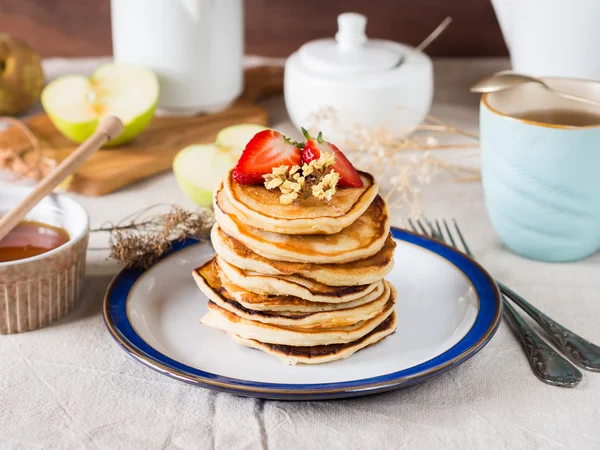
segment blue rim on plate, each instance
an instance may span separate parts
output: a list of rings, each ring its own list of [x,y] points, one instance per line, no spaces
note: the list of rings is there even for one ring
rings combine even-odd
[[[244,396],[283,400],[306,400],[329,399],[358,396],[382,392],[415,384],[442,373],[462,363],[479,351],[494,335],[500,323],[502,308],[500,292],[490,275],[473,259],[440,242],[400,229],[392,228],[393,238],[419,246],[437,254],[457,267],[471,282],[479,298],[479,310],[473,326],[459,342],[443,353],[421,364],[392,373],[370,378],[342,382],[311,384],[290,384],[258,382],[226,377],[189,366],[172,359],[153,348],[138,335],[132,326],[127,315],[127,299],[131,288],[144,271],[133,269],[123,269],[113,280],[109,286],[104,301],[104,320],[109,331],[123,349],[139,361],[157,371],[174,378],[206,388]],[[199,242],[189,239],[174,244],[172,249],[163,258]]]

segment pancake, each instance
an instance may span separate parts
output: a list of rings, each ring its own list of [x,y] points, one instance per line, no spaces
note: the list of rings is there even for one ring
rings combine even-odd
[[[242,288],[254,293],[264,295],[292,296],[313,302],[334,303],[345,303],[363,297],[376,288],[381,281],[376,282],[368,285],[332,287],[307,279],[297,276],[270,276],[244,271],[228,263],[217,256],[216,258],[219,274],[223,274],[228,281]]]
[[[194,275],[201,290],[209,299],[219,306],[243,318],[269,324],[285,326],[309,328],[314,329],[344,327],[374,317],[380,313],[390,297],[390,289],[387,283],[381,294],[370,302],[354,307],[330,311],[319,311],[306,313],[296,312],[276,312],[246,308],[236,301],[222,285],[214,269],[214,264],[209,262],[200,268]]]
[[[332,286],[346,286],[370,284],[384,278],[391,270],[393,266],[393,253],[396,245],[391,235],[389,235],[382,249],[371,257],[358,261],[342,264],[321,264],[290,262],[279,261],[265,258],[252,251],[239,241],[225,234],[217,223],[211,231],[211,241],[216,252],[221,258],[232,265],[247,271],[256,272],[266,275],[289,275],[296,274]]]
[[[353,308],[370,302],[379,297],[384,291],[385,287],[385,283],[378,284],[377,288],[367,294],[363,297],[347,302],[341,303],[333,303],[315,302],[309,301],[292,296],[266,296],[253,293],[237,286],[232,283],[221,280],[223,287],[235,301],[247,308],[259,311],[288,312],[307,313],[323,311],[332,311]]]
[[[266,258],[284,261],[325,264],[330,263],[346,263],[367,258],[379,252],[383,247],[390,231],[390,224],[386,206],[382,197],[377,195],[365,212],[350,225],[338,233],[323,235],[291,235],[275,233],[258,229],[247,225],[232,214],[231,204],[221,190],[215,196],[215,219],[226,234],[239,240],[254,252]]]
[[[371,302],[353,308],[329,311],[306,313],[261,311],[248,309],[233,300],[228,299],[223,295],[214,295],[210,297],[213,302],[222,308],[227,310],[243,318],[273,325],[315,330],[346,327],[372,318],[381,313],[389,298],[389,287],[382,295]]]
[[[295,312],[304,313],[324,311],[331,311],[356,307],[372,301],[377,298],[383,293],[385,286],[383,282],[378,284],[376,288],[364,296],[348,302],[338,303],[313,302],[293,296],[275,296],[271,295],[267,296],[250,292],[232,283],[221,273],[220,276],[220,281],[223,287],[233,299],[248,309],[287,312]]]
[[[221,294],[223,289],[228,297],[248,309],[259,311],[286,312],[307,313],[353,308],[370,302],[381,296],[385,289],[385,284],[381,281],[376,288],[364,296],[346,303],[334,303],[314,302],[291,296],[262,295],[251,292],[232,283],[223,273],[218,271],[218,264],[212,259],[193,271],[193,276],[200,290],[209,298],[209,292],[213,288],[217,289]]]
[[[242,338],[234,334],[230,334],[230,337],[239,344],[251,348],[260,350],[278,358],[283,362],[289,365],[304,364],[319,364],[344,359],[362,349],[375,344],[395,332],[396,326],[396,313],[392,312],[382,323],[369,333],[355,341],[343,344],[335,344],[305,347],[263,343],[255,340]]]
[[[394,311],[395,292],[392,286],[390,296],[381,313],[370,319],[348,326],[331,329],[310,329],[299,327],[276,326],[242,318],[210,301],[208,303],[209,312],[201,319],[201,324],[237,335],[245,339],[253,339],[263,343],[298,346],[310,346],[336,344],[352,342],[368,334],[378,326]]]
[[[232,212],[244,223],[258,229],[285,234],[334,234],[351,225],[358,217],[362,215],[374,199],[378,192],[378,186],[371,174],[359,172],[363,184],[363,188],[338,188],[335,195],[330,202],[324,202],[313,197],[302,200],[299,208],[288,205],[282,205],[279,200],[280,192],[276,190],[267,190],[262,186],[242,185],[234,181],[231,172],[224,178],[222,188],[224,193],[231,204]]]

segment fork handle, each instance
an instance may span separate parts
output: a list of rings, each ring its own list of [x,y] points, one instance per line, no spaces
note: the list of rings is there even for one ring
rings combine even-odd
[[[507,298],[503,296],[504,316],[511,328],[519,339],[528,359],[531,368],[536,376],[542,381],[552,385],[563,387],[574,387],[582,380],[582,374],[578,369],[552,349],[547,343],[536,334],[533,330],[516,312],[506,299]]]
[[[522,297],[511,289],[499,282],[497,282],[501,292],[513,301],[540,325],[548,335],[548,337],[554,345],[570,359],[581,366],[592,371],[600,371],[600,347],[590,342],[569,330],[552,319],[533,306]]]

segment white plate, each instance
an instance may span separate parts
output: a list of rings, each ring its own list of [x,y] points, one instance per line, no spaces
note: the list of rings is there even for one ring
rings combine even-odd
[[[235,344],[224,332],[201,325],[198,321],[206,311],[207,298],[200,292],[191,276],[191,271],[213,256],[214,252],[209,244],[181,243],[173,252],[147,271],[124,271],[115,278],[107,293],[105,308],[105,319],[110,331],[125,349],[144,363],[169,375],[207,387],[258,397],[298,399],[333,398],[370,393],[413,384],[462,362],[482,347],[491,337],[499,324],[501,301],[495,285],[487,273],[467,257],[440,243],[401,230],[392,230],[397,244],[395,256],[396,263],[388,278],[397,289],[397,332],[375,345],[359,352],[347,359],[326,364],[287,366],[268,354]]]

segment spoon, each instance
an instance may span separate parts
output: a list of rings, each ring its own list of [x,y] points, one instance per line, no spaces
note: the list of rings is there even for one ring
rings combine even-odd
[[[452,17],[448,16],[416,47],[414,53],[421,53],[434,41],[441,35],[452,22]],[[400,59],[399,59],[394,68],[401,66],[403,64],[411,57],[410,53],[408,56],[401,55]]]
[[[42,180],[37,185],[19,204],[5,215],[0,218],[0,241],[20,222],[30,210],[46,196],[68,176],[75,172],[92,153],[110,140],[120,135],[123,130],[123,124],[117,117],[111,116],[107,116],[101,122],[94,133],[66,158],[49,174]]]
[[[600,106],[600,101],[597,101],[565,93],[557,90],[551,87],[542,80],[538,78],[509,71],[502,71],[495,74],[480,81],[471,87],[470,91],[477,93],[487,93],[496,92],[511,88],[526,83],[537,83],[546,89],[551,93],[570,100],[596,106]]]
[[[447,27],[452,23],[452,17],[448,16],[414,49],[418,52],[422,52],[434,41],[438,38],[441,33],[445,31]]]

